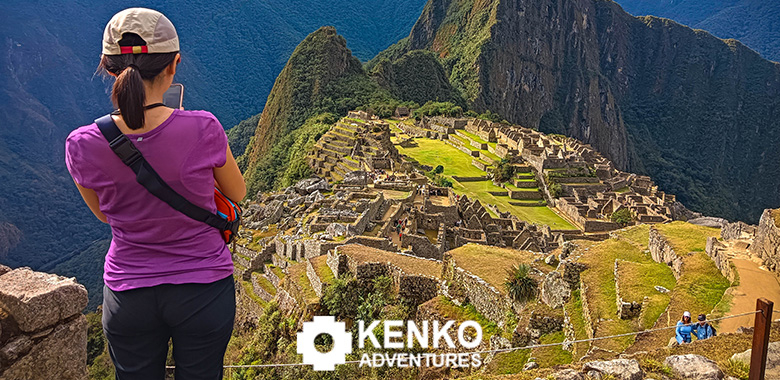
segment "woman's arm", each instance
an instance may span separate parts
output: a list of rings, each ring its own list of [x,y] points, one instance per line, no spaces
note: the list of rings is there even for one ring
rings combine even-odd
[[[228,145],[226,152],[226,163],[221,167],[217,167],[213,169],[216,185],[222,192],[226,196],[235,202],[240,202],[246,195],[246,187],[243,176],[234,158],[229,146]]]
[[[91,189],[85,188],[79,184],[74,181],[81,195],[85,202],[96,217],[102,222],[107,223],[107,218],[102,212],[99,207],[99,200],[97,195],[95,191]]]

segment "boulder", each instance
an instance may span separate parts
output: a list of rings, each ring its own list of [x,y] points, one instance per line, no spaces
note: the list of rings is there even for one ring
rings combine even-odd
[[[368,182],[368,177],[366,172],[361,170],[356,170],[358,171],[353,171],[345,174],[342,181],[343,184],[350,185],[365,186]]]
[[[490,337],[490,349],[492,350],[507,349],[512,347],[512,345],[510,341],[506,338],[500,336],[500,335],[497,334]]]
[[[303,196],[299,196],[288,200],[288,207],[293,208],[298,206],[304,203],[305,199]]]
[[[780,379],[780,342],[773,342],[768,345],[765,378],[770,379]],[[731,359],[735,361],[739,361],[749,365],[752,352],[752,348],[745,351],[732,355]]]
[[[721,228],[729,222],[725,219],[716,217],[698,217],[700,218],[689,219],[688,221],[689,223],[707,227]]]
[[[343,236],[347,234],[347,228],[344,224],[338,223],[330,223],[327,228],[325,232],[331,236],[332,237],[334,237]]]
[[[554,309],[561,307],[568,301],[571,295],[571,290],[568,283],[563,278],[560,273],[556,271],[552,271],[543,279],[541,287],[541,300],[547,305]]]
[[[267,225],[274,224],[278,222],[282,216],[284,209],[283,200],[274,200],[269,203],[265,208],[263,212],[263,217],[262,221],[261,221],[263,225]]]
[[[724,375],[715,362],[701,355],[688,354],[684,355],[676,355],[667,357],[664,362],[666,366],[670,367],[672,371],[676,376],[684,379],[701,380],[722,380]]]
[[[555,380],[585,380],[585,378],[582,374],[575,370],[571,369],[565,369],[560,371],[556,372],[551,375]]]
[[[537,363],[535,362],[527,362],[523,367],[523,371],[526,371],[538,368],[539,367]]]
[[[14,317],[20,329],[25,332],[32,332],[53,326],[58,322],[82,312],[87,305],[87,289],[82,285],[77,283],[74,278],[67,278],[56,275],[32,271],[28,268],[20,268],[0,276],[0,307]]]
[[[556,266],[559,264],[559,260],[556,254],[551,254],[544,258],[545,265],[546,264],[552,266]]]
[[[657,286],[653,287],[659,292],[665,294],[670,292],[670,290],[662,286]]]
[[[67,323],[58,325],[49,334],[32,346],[28,352],[6,367],[2,375],[2,379],[46,379],[79,380],[87,378],[87,369],[85,365],[87,358],[87,323],[85,315],[79,315]],[[84,304],[86,307],[86,290],[84,296]]]
[[[298,194],[303,195],[307,195],[312,193],[315,191],[325,191],[329,190],[329,186],[326,180],[322,178],[318,177],[313,177],[306,179],[302,180],[295,184],[293,188]]]
[[[316,202],[321,200],[325,198],[324,197],[320,192],[319,190],[316,190],[310,194],[306,197],[306,201],[309,202]]]
[[[10,267],[0,264],[0,275],[6,274],[7,273],[13,270]]]
[[[585,363],[582,370],[588,372],[594,371],[601,375],[610,375],[619,380],[641,380],[644,378],[644,374],[639,365],[638,361],[634,359],[614,359],[616,360],[604,361],[594,361]]]

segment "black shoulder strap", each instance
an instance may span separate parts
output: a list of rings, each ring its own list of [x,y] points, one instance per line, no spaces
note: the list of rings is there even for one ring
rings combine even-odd
[[[229,230],[232,223],[192,203],[172,189],[151,166],[133,144],[118,128],[109,114],[95,120],[96,124],[114,152],[136,175],[136,180],[152,194],[176,210],[195,220],[203,222],[222,231]]]

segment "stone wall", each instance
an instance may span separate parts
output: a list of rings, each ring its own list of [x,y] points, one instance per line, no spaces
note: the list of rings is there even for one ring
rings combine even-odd
[[[348,236],[355,236],[360,235],[365,231],[367,226],[369,222],[375,218],[377,212],[381,207],[384,201],[384,197],[381,192],[376,198],[369,203],[367,208],[361,214],[356,221],[352,224],[347,226],[347,232]]]
[[[419,275],[405,275],[400,277],[398,293],[400,297],[409,301],[413,304],[418,305],[435,297],[438,293],[439,285],[437,279]]]
[[[438,247],[437,247],[431,243],[427,236],[408,234],[403,234],[401,238],[401,246],[411,248],[412,254],[419,257],[440,260],[442,259],[442,254]]]
[[[713,261],[724,277],[726,277],[732,283],[735,279],[735,275],[731,263],[725,249],[726,247],[715,237],[708,237],[705,250],[707,254]]]
[[[749,248],[750,252],[762,259],[766,267],[770,270],[777,273],[780,272],[780,228],[775,224],[772,212],[780,212],[777,210],[765,209],[761,217],[756,232],[754,242]]]
[[[615,260],[614,265],[614,272],[616,292],[616,298],[617,314],[620,319],[630,319],[640,316],[642,309],[642,304],[635,301],[627,302],[621,297],[620,284],[621,282],[619,272],[619,264],[622,260]]]
[[[661,234],[658,230],[651,226],[649,230],[649,242],[648,247],[654,261],[667,264],[672,269],[675,279],[679,279],[682,272],[683,261],[674,250],[667,240]]]
[[[264,313],[263,307],[249,294],[240,281],[236,281],[235,287],[236,291],[236,300],[237,306],[236,310],[235,329],[242,331],[253,331],[258,325],[259,319]],[[289,305],[289,299],[285,308],[281,308],[281,302],[279,307],[283,310],[293,310],[296,303],[294,299],[291,298],[293,305]]]
[[[251,279],[250,283],[255,294],[264,301],[269,302],[274,299],[274,295],[268,292],[260,283],[266,280],[268,280],[260,273],[255,272],[250,274]]]
[[[580,283],[580,294],[583,316],[585,323],[585,327],[588,338],[595,338],[596,327],[592,318],[588,300],[587,296],[589,288],[582,280]]]
[[[439,291],[439,283],[438,279],[422,275],[409,274],[400,268],[394,265],[390,262],[359,262],[347,255],[340,254],[336,248],[333,253],[329,253],[326,262],[329,267],[337,277],[350,272],[354,277],[360,281],[370,281],[379,276],[389,276],[393,281],[394,288],[400,296],[417,305],[427,301],[431,299],[437,295]],[[397,253],[399,256],[404,254]]]
[[[235,264],[240,265],[236,269],[243,267],[244,269],[242,273],[238,273],[243,279],[248,280],[251,273],[258,270],[263,267],[264,263],[272,260],[272,257],[276,250],[276,244],[272,242],[272,243],[265,245],[261,251],[255,251],[239,245],[236,245],[232,255]]]
[[[322,297],[324,289],[327,284],[323,283],[317,274],[310,260],[306,259],[306,270],[307,276],[311,284],[313,289],[318,297]]]
[[[740,221],[736,221],[738,222],[724,224],[721,229],[721,238],[725,240],[742,239],[750,239],[754,238],[757,230],[756,226],[749,225]]]
[[[11,269],[0,265],[0,339],[0,379],[86,379],[87,339],[87,321],[82,312],[88,303],[87,290],[72,278],[66,278],[52,274],[35,272],[27,268]]]
[[[450,255],[445,254],[443,261],[443,281],[448,284],[448,293],[454,298],[462,302],[467,302],[471,304],[484,316],[488,319],[495,322],[501,327],[504,327],[506,312],[513,308],[512,301],[506,296],[502,294],[494,287],[479,277],[457,266]]]

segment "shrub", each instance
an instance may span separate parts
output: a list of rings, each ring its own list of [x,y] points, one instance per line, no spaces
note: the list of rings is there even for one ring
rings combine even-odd
[[[348,317],[353,318],[356,316],[357,310],[362,301],[361,298],[361,289],[357,280],[353,277],[341,277],[334,280],[332,284],[326,287],[322,299],[322,303],[327,309],[330,315],[335,316],[340,319]]]
[[[442,165],[438,165],[431,171],[435,174],[441,174],[443,172],[444,168]]]
[[[536,280],[530,277],[530,266],[524,264],[520,264],[513,267],[507,271],[507,279],[505,283],[505,286],[511,298],[517,301],[522,302],[528,301],[534,299],[538,292],[538,284]]]
[[[649,358],[642,361],[640,366],[647,372],[663,375],[670,377],[673,375],[671,368],[658,361],[654,359]]]
[[[724,371],[727,375],[735,377],[741,380],[748,380],[749,377],[750,367],[749,365],[741,361],[729,359],[720,363],[720,366]]]
[[[555,182],[550,182],[550,183],[548,187],[550,194],[553,198],[556,198],[560,197],[563,193],[562,187],[559,183]]]

